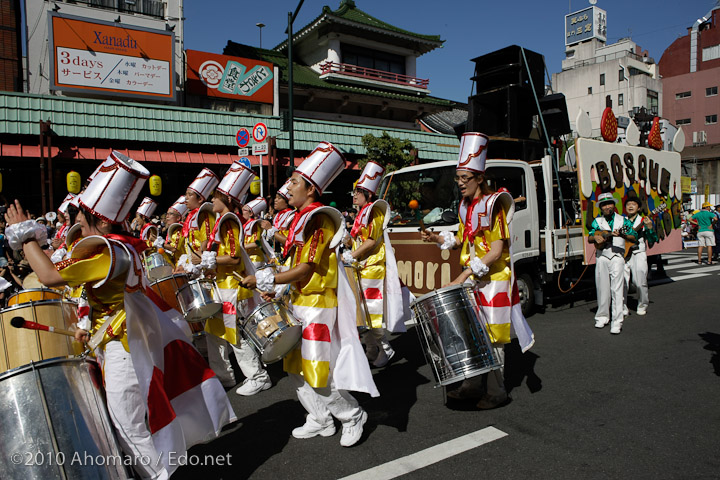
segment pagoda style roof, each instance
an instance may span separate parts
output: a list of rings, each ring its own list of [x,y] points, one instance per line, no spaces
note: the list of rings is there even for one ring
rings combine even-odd
[[[319,36],[330,32],[341,33],[361,37],[367,37],[369,32],[380,37],[385,37],[385,41],[391,42],[395,45],[409,48],[423,54],[440,47],[444,42],[439,35],[427,35],[416,33],[391,25],[376,18],[357,8],[354,0],[342,0],[338,9],[334,11],[328,6],[324,6],[321,14],[308,24],[297,31],[293,37],[293,41],[297,42],[312,32],[318,31]],[[272,50],[282,51],[287,48],[287,39],[282,42]]]
[[[454,102],[436,97],[401,93],[353,85],[328,82],[320,78],[320,74],[308,66],[294,62],[293,69],[293,86],[325,90],[338,91],[356,95],[366,95],[420,104],[436,105],[446,107],[452,106]],[[277,50],[267,50],[229,41],[222,52],[226,55],[265,61],[272,63],[278,67],[280,75],[279,81],[281,85],[288,85],[288,59],[285,54]]]

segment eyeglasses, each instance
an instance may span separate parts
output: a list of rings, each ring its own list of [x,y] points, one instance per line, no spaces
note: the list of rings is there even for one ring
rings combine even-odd
[[[455,176],[453,180],[457,183],[466,183],[471,180],[475,178],[475,176],[471,175],[465,175],[461,176]]]

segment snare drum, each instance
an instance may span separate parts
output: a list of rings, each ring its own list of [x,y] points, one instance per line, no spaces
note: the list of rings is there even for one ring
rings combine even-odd
[[[467,378],[476,376],[502,367],[489,339],[482,313],[478,308],[472,287],[465,285],[452,285],[429,293],[419,298],[410,305],[417,323],[418,334],[423,345],[428,362],[431,366],[438,386],[445,386]]]
[[[158,280],[172,275],[173,267],[162,254],[156,252],[144,255],[144,259],[143,262],[145,266],[147,278],[150,280]]]
[[[219,290],[215,282],[207,279],[198,279],[190,281],[185,285],[181,286],[177,293],[177,297],[178,303],[185,318],[189,322],[200,322],[216,315],[221,312],[223,307]]]
[[[8,454],[0,456],[0,469],[3,478],[22,479],[128,479],[130,475],[123,463],[123,454],[116,439],[105,405],[100,368],[95,361],[84,359],[60,359],[43,361],[10,371],[0,375],[0,423],[3,437],[2,452],[14,451],[32,454],[40,453],[44,461],[25,462],[26,456],[16,458]],[[77,457],[82,461],[72,461]]]
[[[240,326],[246,337],[257,351],[262,361],[266,364],[277,362],[298,345],[302,337],[302,322],[296,319],[284,304],[276,300],[261,305],[254,309],[245,319],[240,321]]]
[[[19,291],[9,297],[6,305],[11,306],[26,303],[33,301],[56,300],[60,300],[62,297],[62,293],[53,289],[43,288],[33,288]]]
[[[357,266],[348,264],[344,264],[344,268],[356,301],[356,324],[359,332],[363,333],[368,330],[371,324],[371,320],[360,282],[360,272]]]
[[[46,300],[25,303],[8,308],[0,312],[0,372],[28,364],[32,361],[39,361],[59,357],[65,357],[82,354],[83,346],[71,337],[51,332],[16,328],[11,325],[12,318],[21,316],[24,320],[64,329],[69,329],[72,324],[77,322],[77,305],[71,302],[59,300]]]
[[[189,277],[185,274],[174,274],[151,283],[149,287],[170,306],[179,312],[182,313],[177,297],[177,294],[181,287],[185,285],[189,282]]]

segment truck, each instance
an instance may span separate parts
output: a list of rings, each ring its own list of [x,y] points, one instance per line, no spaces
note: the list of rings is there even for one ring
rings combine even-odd
[[[600,193],[613,192],[620,214],[628,194],[642,199],[642,213],[651,218],[661,238],[648,252],[648,256],[682,249],[680,218],[682,203],[680,159],[684,136],[680,129],[674,138],[675,151],[661,151],[641,145],[639,132],[634,140],[629,132],[638,125],[631,121],[626,140],[617,140],[617,121],[605,139],[586,139],[587,133],[576,134],[565,151],[561,145],[571,131],[563,94],[545,95],[543,87],[544,62],[541,55],[513,45],[475,59],[475,74],[472,79],[478,92],[469,98],[468,124],[456,127],[455,131],[459,136],[464,130],[481,132],[489,136],[486,176],[494,190],[506,189],[515,200],[515,213],[510,224],[512,260],[524,315],[530,315],[535,307],[545,305],[554,298],[563,298],[583,277],[594,291],[595,249],[587,239],[593,219],[600,213],[595,201]],[[422,242],[419,231],[422,223],[429,230],[458,232],[460,193],[454,180],[456,161],[445,161],[409,166],[386,174],[378,194],[390,204],[389,237],[394,249],[401,281],[417,296],[444,286],[460,274],[459,250],[440,250],[436,245]],[[652,126],[642,124],[640,130],[649,131],[648,138],[658,134],[656,117]],[[609,105],[603,118],[612,128],[614,118]],[[589,118],[581,118],[580,113],[575,125],[589,125]],[[566,163],[561,169],[559,158],[564,151]]]

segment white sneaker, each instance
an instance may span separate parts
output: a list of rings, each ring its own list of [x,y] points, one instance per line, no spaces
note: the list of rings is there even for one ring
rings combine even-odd
[[[607,320],[596,320],[595,324],[595,328],[604,328],[605,324],[606,326],[608,322]]]
[[[639,306],[637,309],[636,313],[641,316],[646,315],[647,311],[647,307]]]
[[[610,331],[611,334],[617,334],[621,333],[621,325],[612,325]]]
[[[328,425],[324,426],[308,420],[305,424],[292,430],[292,437],[299,439],[308,439],[319,435],[323,437],[328,437],[333,436],[336,432],[336,427],[332,422]]]
[[[624,306],[623,309],[623,315],[625,316],[629,316],[629,311],[627,307],[628,306]]]
[[[272,384],[271,380],[267,377],[266,381],[259,381],[254,379],[246,378],[240,387],[236,391],[237,394],[243,396],[249,396],[254,395],[260,392],[271,388]]]
[[[361,418],[355,423],[351,425],[343,425],[342,435],[340,442],[341,446],[346,447],[350,447],[356,444],[361,439],[363,431],[363,427],[368,418],[367,412],[363,410],[361,414]]]

